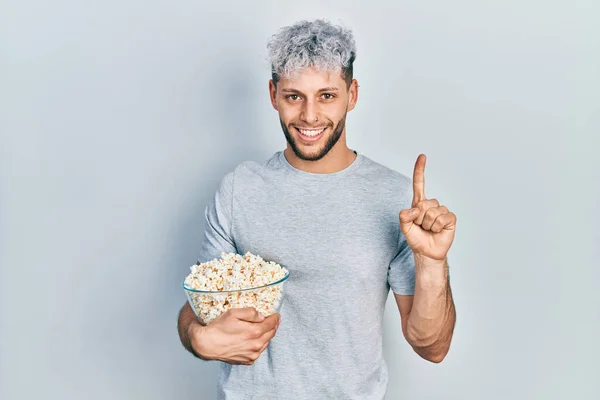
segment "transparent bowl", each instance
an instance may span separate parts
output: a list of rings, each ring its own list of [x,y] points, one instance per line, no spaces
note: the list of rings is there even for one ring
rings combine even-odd
[[[207,325],[224,312],[232,308],[254,307],[260,313],[266,317],[279,311],[283,297],[283,293],[284,285],[288,278],[290,273],[288,269],[285,276],[277,281],[267,285],[257,287],[238,290],[220,291],[203,291],[190,288],[185,286],[185,278],[182,284],[189,302],[196,315],[203,324]]]

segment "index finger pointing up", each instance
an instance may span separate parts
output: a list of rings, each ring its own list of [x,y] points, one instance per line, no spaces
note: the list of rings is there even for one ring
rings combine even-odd
[[[413,178],[413,207],[420,201],[425,200],[424,187],[424,171],[426,162],[426,158],[425,154],[420,154],[417,159],[414,169]]]

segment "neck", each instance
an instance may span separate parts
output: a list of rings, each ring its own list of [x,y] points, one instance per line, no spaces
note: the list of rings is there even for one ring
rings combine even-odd
[[[348,167],[356,158],[356,153],[347,147],[344,132],[334,147],[322,158],[316,161],[312,161],[304,160],[296,156],[290,145],[288,144],[284,152],[284,154],[288,162],[294,167],[300,170],[307,172],[319,174],[326,174],[338,172]]]

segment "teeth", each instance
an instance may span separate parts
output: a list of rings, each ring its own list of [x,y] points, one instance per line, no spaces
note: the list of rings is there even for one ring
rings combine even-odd
[[[324,131],[324,127],[323,129],[317,130],[311,130],[299,129],[299,130],[303,135],[307,136],[312,137],[316,136],[320,134]]]

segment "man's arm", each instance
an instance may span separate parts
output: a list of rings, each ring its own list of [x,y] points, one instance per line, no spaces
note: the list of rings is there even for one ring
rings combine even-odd
[[[205,360],[216,360],[232,364],[252,365],[255,361],[266,348],[276,333],[279,323],[279,314],[277,313],[265,318],[254,307],[237,308],[229,309],[214,320],[209,325],[203,326],[197,318],[189,303],[187,301],[179,312],[177,324],[179,336],[183,346],[196,357]],[[205,226],[203,240],[201,241],[199,261],[213,260],[223,253],[237,253],[238,251],[231,233],[233,214],[233,188],[234,172],[229,172],[222,180],[212,200],[205,208]]]
[[[188,301],[186,302],[179,312],[178,321],[178,331],[180,339],[184,347],[192,354],[196,357],[204,360],[208,360],[195,351],[192,342],[192,338],[197,337],[192,331],[203,328],[193,311]]]
[[[178,325],[179,336],[184,347],[196,357],[205,360],[215,360],[237,365],[252,365],[267,347],[279,328],[280,316],[278,312],[265,318],[254,307],[233,308],[226,311],[206,326],[200,324],[189,304],[187,303],[182,308],[179,314]]]
[[[414,260],[414,291],[412,296],[395,296],[401,315],[404,335],[409,343],[421,357],[433,362],[441,362],[449,350],[454,328],[456,316],[449,280],[447,254],[454,240],[457,216],[436,200],[426,198],[424,191],[424,173],[426,158],[424,154],[420,154],[416,161],[413,176],[413,198],[410,209],[404,209],[399,213],[400,227],[406,241],[403,251],[407,250],[406,244],[411,249]]]
[[[407,341],[419,356],[431,362],[439,363],[444,359],[449,350],[455,324],[456,316],[449,279],[447,259],[440,266],[438,261],[425,260],[415,255],[415,290],[414,295],[394,295],[401,315],[403,333]]]

